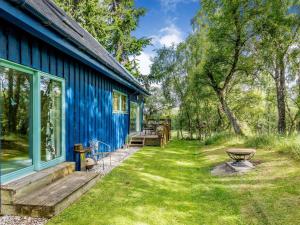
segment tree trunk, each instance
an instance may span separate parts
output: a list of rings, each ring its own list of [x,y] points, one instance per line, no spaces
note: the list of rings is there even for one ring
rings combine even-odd
[[[275,77],[276,91],[277,101],[278,121],[278,133],[281,134],[285,134],[286,132],[286,122],[285,95],[285,81],[284,64],[283,59],[281,59],[279,65],[277,65],[275,72]]]
[[[189,111],[184,110],[186,111],[186,116],[187,114],[188,120],[189,132],[190,140],[194,139],[193,138],[193,135],[192,124],[190,116],[188,112]]]
[[[226,101],[223,91],[220,90],[216,91],[216,92],[220,101],[222,108],[230,123],[234,130],[235,134],[240,135],[244,135],[241,128],[238,120],[235,116],[233,112],[231,110]]]
[[[221,115],[221,110],[220,108],[222,107],[218,106],[217,109],[218,118],[217,125],[214,130],[216,132],[220,130],[222,130],[223,120],[222,113]]]

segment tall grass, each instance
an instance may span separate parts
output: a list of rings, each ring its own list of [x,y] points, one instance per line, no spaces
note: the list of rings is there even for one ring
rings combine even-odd
[[[237,136],[231,133],[218,133],[206,139],[203,143],[205,145],[213,145],[236,146],[241,146],[254,148],[261,149],[265,149],[274,150],[279,152],[288,154],[295,159],[300,160],[300,135],[285,136],[273,135],[260,135],[244,137]]]
[[[294,158],[298,160],[300,160],[300,135],[285,136],[271,135],[263,135],[261,136],[255,136],[246,138],[244,143],[246,147],[262,148],[267,149],[275,150],[281,153],[285,153],[289,154]]]
[[[217,133],[206,139],[203,142],[204,145],[238,145],[242,143],[243,142],[243,138],[232,133],[226,132],[219,132],[221,133]]]

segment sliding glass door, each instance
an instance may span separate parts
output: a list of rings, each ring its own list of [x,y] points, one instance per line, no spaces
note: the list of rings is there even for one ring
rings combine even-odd
[[[62,84],[59,80],[54,80],[46,76],[41,76],[40,82],[41,104],[41,158],[41,162],[47,162],[60,157],[62,154],[62,92]]]
[[[0,172],[1,182],[5,182],[27,174],[31,172],[52,166],[65,161],[64,138],[65,135],[64,130],[64,98],[65,94],[64,89],[64,80],[60,78],[47,74],[7,61],[0,59],[0,118],[1,122],[0,127]]]
[[[32,110],[32,77],[30,74],[13,69],[0,66],[0,81],[1,115],[1,134],[0,138],[1,142],[1,174],[4,175],[29,167],[33,165],[33,157],[31,140],[32,134],[32,122],[31,118]]]
[[[139,105],[135,102],[130,102],[130,133],[140,132],[141,131],[140,124],[140,109]]]

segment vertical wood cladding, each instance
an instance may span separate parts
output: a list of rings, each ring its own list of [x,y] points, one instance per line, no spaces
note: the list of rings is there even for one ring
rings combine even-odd
[[[66,155],[68,161],[75,161],[73,147],[75,143],[82,143],[86,146],[91,139],[96,138],[112,146],[113,149],[121,147],[124,143],[129,130],[129,114],[118,114],[112,113],[112,92],[114,88],[129,95],[131,91],[124,86],[108,78],[78,61],[59,51],[53,47],[17,28],[13,25],[0,20],[0,58],[12,61],[65,79],[66,91],[65,99],[66,103]]]

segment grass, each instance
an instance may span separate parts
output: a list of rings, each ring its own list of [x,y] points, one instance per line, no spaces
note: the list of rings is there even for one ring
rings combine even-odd
[[[200,144],[196,141],[173,141],[165,148],[145,147],[108,175],[78,201],[58,216],[50,220],[49,224],[100,224],[111,225],[132,224],[141,225],[148,224],[167,225],[220,224],[224,225],[229,224],[235,225],[240,224],[297,224],[300,220],[300,163],[287,155],[270,148],[258,149],[255,159],[263,161],[252,172],[241,176],[214,177],[209,174],[212,167],[228,159],[223,150],[229,146],[237,145],[241,146],[246,144],[244,139],[234,137],[208,145]]]

